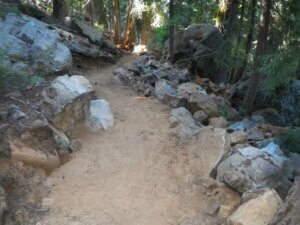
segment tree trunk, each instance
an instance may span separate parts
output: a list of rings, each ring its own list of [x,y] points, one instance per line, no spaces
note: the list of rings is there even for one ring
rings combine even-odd
[[[238,72],[236,77],[236,81],[238,81],[243,75],[247,66],[248,58],[249,54],[251,50],[253,37],[254,30],[255,24],[255,20],[256,10],[257,0],[252,0],[251,5],[251,17],[249,26],[249,30],[246,41],[245,46],[245,53],[243,59],[242,65]]]
[[[133,48],[133,44],[135,40],[135,18],[133,14],[133,8],[134,0],[128,0],[127,7],[127,19],[125,31],[123,40],[120,46],[120,48],[128,50],[132,50]]]
[[[169,5],[169,46],[170,62],[173,63],[174,63],[174,35],[175,31],[173,18],[174,14],[174,0],[170,0]]]
[[[102,25],[105,27],[107,27],[107,23],[105,10],[103,2],[103,0],[90,0],[87,6],[87,10],[88,14],[90,20],[93,25],[97,22],[97,23]]]
[[[253,107],[258,90],[260,82],[261,75],[258,71],[261,66],[261,61],[260,57],[266,52],[267,44],[268,33],[270,21],[271,14],[270,13],[271,4],[271,0],[262,0],[261,5],[261,15],[259,27],[257,44],[255,57],[254,58],[254,62],[252,75],[244,100],[244,106],[247,111],[251,111]]]
[[[66,4],[64,0],[53,0],[53,16],[57,19],[62,23],[64,23],[64,21],[66,14]]]
[[[220,6],[217,18],[218,24],[219,22],[218,26],[220,30],[223,34],[225,39],[231,34],[231,32],[233,29],[234,20],[237,15],[237,10],[239,2],[239,0],[222,0],[220,4]]]
[[[239,49],[242,37],[243,26],[244,18],[245,8],[246,0],[242,0],[241,6],[241,10],[239,24],[239,30],[237,42],[237,48]]]
[[[120,1],[118,0],[113,0],[114,17],[114,32],[115,32],[114,36],[114,40],[115,44],[120,44],[121,42],[121,24],[120,7]]]
[[[148,11],[144,11],[142,15],[142,26],[141,43],[143,45],[147,45],[149,34],[150,36],[151,28],[151,13]]]

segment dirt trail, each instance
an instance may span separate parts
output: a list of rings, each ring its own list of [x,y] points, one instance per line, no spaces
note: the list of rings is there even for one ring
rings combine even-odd
[[[193,185],[189,181],[190,175],[187,171],[175,166],[177,158],[176,147],[171,137],[168,119],[168,108],[152,98],[146,98],[139,96],[133,91],[123,86],[112,84],[112,72],[120,65],[136,60],[137,56],[131,55],[122,58],[118,64],[105,66],[91,66],[87,72],[87,77],[95,87],[96,93],[99,98],[103,98],[109,101],[112,107],[115,118],[115,126],[107,131],[94,134],[79,130],[78,136],[83,144],[83,148],[80,152],[76,153],[71,161],[61,167],[48,178],[47,183],[51,188],[51,193],[46,203],[50,206],[50,211],[39,224],[46,225],[174,225],[183,219],[201,211],[202,197]]]

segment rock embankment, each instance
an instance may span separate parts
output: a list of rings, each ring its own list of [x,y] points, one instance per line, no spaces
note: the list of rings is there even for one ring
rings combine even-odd
[[[283,152],[275,137],[287,128],[274,126],[269,118],[265,116],[266,110],[255,113],[250,117],[242,119],[227,98],[228,88],[223,84],[216,85],[206,78],[198,80],[197,83],[192,82],[186,72],[178,70],[167,63],[163,63],[148,56],[145,56],[133,64],[121,67],[115,71],[114,81],[130,86],[147,97],[151,96],[155,97],[170,107],[170,127],[174,129],[174,134],[180,144],[184,144],[188,155],[201,159],[196,167],[201,168],[202,173],[196,169],[192,172],[203,177],[208,176],[213,177],[241,196],[241,200],[230,209],[226,206],[216,206],[210,215],[219,215],[218,221],[225,224],[238,225],[268,225],[276,214],[279,220],[297,220],[293,212],[284,217],[279,209],[286,212],[291,197],[287,197],[287,202],[283,203],[295,179],[297,169],[292,165],[296,157],[289,158]],[[198,215],[182,222],[182,224],[200,224],[197,218],[204,218]],[[205,222],[205,224],[216,224],[216,218]],[[205,168],[200,167],[205,164]]]

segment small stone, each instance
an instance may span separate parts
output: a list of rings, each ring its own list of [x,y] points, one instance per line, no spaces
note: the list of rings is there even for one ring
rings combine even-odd
[[[81,150],[82,148],[82,144],[80,140],[76,139],[72,140],[69,147],[72,152],[77,152]]]
[[[260,130],[254,127],[255,128],[251,128],[249,131],[248,129],[247,135],[247,139],[253,141],[260,141],[265,139],[264,133]]]
[[[208,119],[208,115],[202,110],[198,111],[193,114],[194,119],[199,122],[201,123]]]
[[[212,117],[214,118],[210,118],[209,121],[209,125],[210,125],[215,128],[226,128],[228,124],[228,122],[222,117]]]
[[[243,131],[238,131],[231,133],[227,133],[227,137],[229,144],[234,145],[238,144],[242,144],[246,143],[246,133]]]

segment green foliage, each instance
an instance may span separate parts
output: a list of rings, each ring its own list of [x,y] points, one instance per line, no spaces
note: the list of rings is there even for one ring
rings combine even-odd
[[[224,118],[227,119],[229,118],[229,114],[228,110],[225,106],[219,105],[221,106],[218,106],[219,115]]]
[[[156,28],[154,32],[155,32],[156,36],[156,41],[157,41],[159,45],[163,46],[165,41],[167,40],[168,36],[168,28],[167,26],[164,26]]]
[[[271,97],[276,95],[277,88],[283,87],[288,85],[292,79],[295,79],[300,65],[299,61],[300,55],[300,49],[296,50],[293,48],[279,53],[265,56],[262,58],[263,64],[262,68],[260,70],[266,77],[264,84],[264,91],[266,95]]]
[[[286,132],[279,135],[278,138],[280,141],[283,148],[284,149],[290,152],[299,153],[300,155],[300,128],[295,128],[297,129],[290,129]]]
[[[0,90],[8,91],[19,90],[25,90],[28,86],[40,83],[43,81],[43,78],[37,76],[33,76],[26,73],[17,71],[6,67],[2,65],[0,65]]]
[[[0,5],[0,17],[2,17],[9,13],[14,13],[19,16],[21,15],[21,12],[17,6],[10,6]]]

